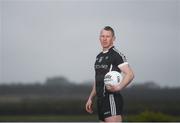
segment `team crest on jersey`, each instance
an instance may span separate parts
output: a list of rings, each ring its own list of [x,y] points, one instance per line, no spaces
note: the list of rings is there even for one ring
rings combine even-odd
[[[106,61],[109,57],[107,56],[105,57]]]

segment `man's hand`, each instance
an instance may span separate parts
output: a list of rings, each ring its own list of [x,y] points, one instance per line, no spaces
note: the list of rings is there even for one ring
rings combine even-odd
[[[93,104],[91,99],[88,99],[87,103],[86,104],[86,111],[89,113],[93,113],[92,104]]]
[[[132,70],[128,64],[121,66],[119,66],[120,71],[121,70],[124,75],[122,81],[116,85],[107,85],[106,87],[108,91],[113,92],[120,91],[124,88],[133,80],[134,76],[134,74]]]
[[[110,85],[106,85],[106,89],[110,92],[115,92],[120,91],[120,89],[119,84],[115,85],[114,85],[108,84]]]

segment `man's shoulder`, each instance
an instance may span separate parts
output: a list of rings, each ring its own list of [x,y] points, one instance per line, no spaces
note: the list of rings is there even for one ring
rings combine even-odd
[[[102,54],[102,52],[98,53],[99,54],[95,57],[100,57]]]
[[[118,49],[114,47],[113,47],[111,51],[111,53],[115,54],[116,55],[122,54],[122,52]]]
[[[111,52],[112,54],[112,56],[117,57],[125,57],[124,53],[123,53],[119,50],[117,48],[113,48]]]

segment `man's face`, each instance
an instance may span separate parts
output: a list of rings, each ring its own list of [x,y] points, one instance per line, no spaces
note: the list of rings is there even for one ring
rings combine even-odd
[[[99,38],[102,48],[108,48],[113,45],[113,41],[115,40],[115,37],[113,36],[111,31],[103,30],[100,32],[100,37]]]

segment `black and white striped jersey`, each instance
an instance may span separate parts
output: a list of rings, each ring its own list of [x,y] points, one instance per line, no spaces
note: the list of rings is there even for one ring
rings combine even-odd
[[[104,77],[106,73],[110,71],[110,67],[112,64],[112,70],[115,71],[121,72],[122,71],[118,68],[126,64],[128,64],[126,57],[113,46],[114,47],[111,47],[108,51],[99,53],[96,58],[95,65],[94,64],[95,72],[96,89],[96,92],[98,97],[102,97],[104,94]],[[108,93],[107,90],[106,92]]]

